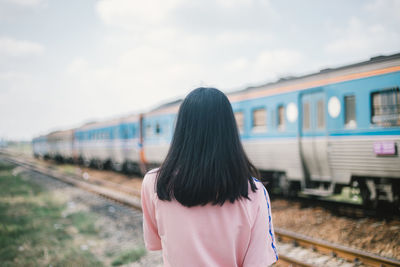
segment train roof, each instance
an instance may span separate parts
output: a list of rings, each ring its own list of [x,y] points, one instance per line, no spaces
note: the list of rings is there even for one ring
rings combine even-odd
[[[121,117],[116,117],[118,118],[114,118],[106,120],[89,122],[76,129],[77,131],[94,129],[99,128],[113,126],[119,124],[121,121]]]
[[[73,134],[74,129],[68,129],[66,130],[62,130],[54,131],[50,133],[46,136],[46,138],[51,139],[64,137],[68,136],[72,136]]]
[[[323,69],[318,72],[296,77],[296,76],[285,77],[273,82],[268,83],[258,86],[247,87],[247,88],[229,93],[228,96],[231,101],[239,101],[245,99],[254,98],[274,94],[282,93],[316,87],[348,80],[372,76],[385,73],[385,71],[376,71],[379,70],[386,70],[386,73],[400,70],[400,53],[387,56],[383,56],[383,55],[370,58],[370,60],[334,68],[329,68]]]
[[[340,70],[344,70],[363,66],[370,65],[374,63],[378,63],[385,62],[389,60],[391,60],[400,59],[400,53],[395,53],[397,54],[390,55],[384,56],[386,55],[381,55],[373,57],[366,61],[356,63],[348,65],[346,65],[334,68],[328,68],[322,69],[318,72],[313,73],[300,76],[288,76],[279,78],[277,81],[271,82],[261,85],[255,86],[251,86],[237,91],[231,92],[231,94],[240,93],[246,91],[252,90],[273,85],[280,84],[278,83],[293,81],[310,77],[315,76],[321,74],[327,74],[336,72]]]

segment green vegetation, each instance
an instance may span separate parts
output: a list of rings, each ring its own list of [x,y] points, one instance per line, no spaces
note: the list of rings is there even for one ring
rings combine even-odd
[[[21,176],[12,176],[13,166],[0,161],[0,258],[1,266],[102,266],[101,262],[88,249],[83,249],[76,244],[75,236],[77,232],[84,238],[91,238],[98,233],[94,223],[96,218],[94,214],[90,213],[76,212],[63,217],[62,213],[66,208],[66,203],[55,197],[55,195],[32,182],[24,180]]]
[[[116,257],[112,263],[113,266],[118,266],[132,262],[139,260],[141,257],[145,255],[146,251],[144,247],[140,247],[138,248],[126,251],[123,252]]]
[[[95,227],[94,222],[96,218],[93,214],[85,212],[78,212],[68,215],[67,217],[73,225],[77,228],[80,233],[87,234],[96,234],[99,232],[98,231]]]
[[[356,204],[362,204],[362,199],[360,196],[359,189],[348,187],[344,187],[341,192],[342,193],[338,194],[325,198],[328,199],[341,202],[346,202]]]
[[[32,150],[32,146],[30,141],[9,141],[7,144],[7,145],[6,149],[11,151],[15,153],[27,155],[32,155],[33,151]]]
[[[76,166],[69,164],[61,164],[63,165],[59,165],[60,170],[67,174],[70,174],[75,175],[76,173]]]

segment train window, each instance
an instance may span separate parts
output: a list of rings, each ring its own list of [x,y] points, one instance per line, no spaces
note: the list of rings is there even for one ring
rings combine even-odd
[[[121,138],[124,139],[128,139],[129,137],[129,128],[126,126],[125,125],[122,129]]]
[[[161,134],[161,128],[159,123],[156,124],[155,132],[157,135]]]
[[[283,105],[279,106],[278,107],[278,130],[284,130],[285,126],[285,110]]]
[[[393,126],[400,126],[400,93],[399,88],[392,88],[392,89],[380,91],[381,92],[376,92],[371,94],[372,99],[371,122],[377,125],[386,127]]]
[[[118,137],[119,135],[119,128],[118,127],[114,127],[112,135],[112,139],[114,139]]]
[[[238,129],[240,133],[243,133],[244,129],[244,117],[243,112],[235,112],[234,114]]]
[[[267,129],[266,121],[267,115],[266,109],[264,108],[260,108],[253,110],[253,114],[252,131],[257,133],[261,132],[265,132]]]
[[[321,98],[317,103],[317,127],[318,129],[322,129],[325,128],[325,113],[324,102]]]
[[[308,102],[304,102],[303,105],[303,130],[309,130],[310,128],[310,104]]]
[[[344,96],[345,112],[345,127],[348,128],[354,128],[357,126],[356,119],[356,113],[355,109],[356,105],[356,100],[354,95]]]

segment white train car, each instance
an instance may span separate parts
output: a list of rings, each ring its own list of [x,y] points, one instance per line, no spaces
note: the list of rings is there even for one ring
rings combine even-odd
[[[147,113],[143,114],[143,119],[141,124],[144,137],[143,139],[144,157],[145,163],[148,168],[158,166],[164,159],[167,154],[173,134],[177,112],[178,112],[181,100],[179,100],[163,105]]]
[[[70,130],[59,131],[53,132],[47,135],[48,153],[47,153],[49,157],[58,161],[72,161],[73,157],[73,148],[74,130],[70,129]]]
[[[75,137],[73,146],[77,157],[80,162],[87,166],[92,165],[101,169],[108,166],[117,169],[121,169],[124,161],[124,156],[121,147],[121,141],[120,134],[121,136],[120,125],[121,119],[120,118],[99,122],[89,123],[75,130],[74,135]]]
[[[48,156],[48,144],[46,136],[42,135],[42,136],[37,137],[32,140],[32,148],[34,156],[34,157],[39,158],[44,158]]]

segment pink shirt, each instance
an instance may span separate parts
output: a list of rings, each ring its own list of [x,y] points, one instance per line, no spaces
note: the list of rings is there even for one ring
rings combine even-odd
[[[209,204],[205,206],[185,207],[175,200],[171,201],[163,201],[159,200],[155,191],[155,183],[156,173],[153,169],[145,175],[142,186],[142,198],[144,239],[147,250],[162,250],[163,254],[164,266],[182,267],[195,266],[224,266],[231,267],[235,266],[264,267],[268,266],[275,262],[278,258],[275,246],[274,233],[271,218],[270,202],[268,194],[262,183],[255,179],[255,183],[258,189],[256,192],[252,192],[249,185],[249,196],[251,200],[241,199],[232,203],[228,201],[222,206]]]

